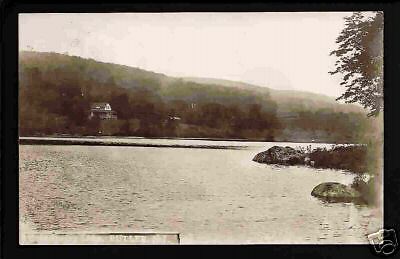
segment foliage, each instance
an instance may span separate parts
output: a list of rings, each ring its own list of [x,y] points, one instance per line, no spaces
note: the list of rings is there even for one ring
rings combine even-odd
[[[355,12],[350,16],[345,18],[345,27],[335,42],[339,44],[337,49],[329,54],[337,57],[336,69],[328,73],[333,74],[339,73],[343,76],[341,84],[346,87],[346,91],[336,100],[344,100],[349,103],[360,103],[365,108],[369,109],[369,116],[376,115],[383,109],[383,12],[375,12],[373,17],[369,17],[359,12]]]
[[[309,155],[311,161],[314,161],[314,166],[318,168],[332,168],[337,169],[348,170],[352,172],[361,174],[367,172],[367,160],[366,162],[367,154],[367,150],[366,146],[336,146],[330,150],[318,148],[312,151]]]
[[[362,156],[364,165],[363,170],[371,177],[368,182],[362,181],[359,177],[355,179],[352,185],[362,193],[365,200],[370,204],[377,204],[381,203],[381,198],[377,194],[382,191],[382,184],[381,177],[383,170],[382,162],[383,148],[383,122],[379,112],[383,110],[383,12],[374,12],[373,16],[367,16],[359,12],[354,12],[351,16],[345,18],[346,26],[339,36],[336,42],[340,44],[337,50],[332,51],[330,55],[335,55],[338,59],[336,63],[336,70],[329,72],[333,74],[339,73],[343,75],[343,80],[341,84],[347,88],[345,92],[337,99],[342,99],[349,103],[357,102],[361,104],[364,108],[369,110],[368,116],[376,116],[375,120],[371,121],[368,128],[359,137],[364,143],[368,143],[368,148]]]
[[[375,200],[375,181],[371,178],[366,180],[364,176],[362,175],[357,175],[354,179],[351,185],[352,189],[353,188],[362,194],[362,197],[364,201],[368,204],[374,204]]]
[[[243,89],[211,84],[196,83],[167,77],[162,75],[124,66],[103,63],[90,60],[53,53],[21,52],[20,57],[19,91],[20,95],[20,135],[37,135],[66,134],[89,135],[105,134],[129,136],[128,135],[154,137],[198,137],[243,138],[265,140],[274,140],[280,136],[285,128],[291,127],[296,131],[300,128],[310,132],[317,130],[324,131],[337,141],[356,142],[357,134],[365,124],[361,113],[347,113],[339,114],[333,109],[309,110],[313,107],[291,112],[299,118],[288,122],[281,119],[278,112],[279,104],[272,100],[268,90]],[[106,127],[99,121],[87,119],[92,102],[108,102],[118,115],[118,123],[112,123]],[[171,121],[168,117],[179,117],[181,120]]]

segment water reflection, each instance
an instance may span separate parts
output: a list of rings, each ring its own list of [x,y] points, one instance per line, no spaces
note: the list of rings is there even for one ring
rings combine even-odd
[[[334,181],[350,184],[354,175],[343,171],[296,166],[282,166],[261,164],[251,161],[255,154],[277,143],[259,143],[243,150],[186,149],[137,147],[88,146],[20,146],[20,210],[21,220],[30,224],[37,230],[77,231],[81,230],[138,231],[148,230],[157,231],[180,231],[182,243],[366,243],[366,234],[373,232],[382,224],[381,211],[376,212],[365,206],[348,203],[328,203],[311,196],[311,189],[321,182]],[[299,144],[285,143],[283,145],[297,146]]]

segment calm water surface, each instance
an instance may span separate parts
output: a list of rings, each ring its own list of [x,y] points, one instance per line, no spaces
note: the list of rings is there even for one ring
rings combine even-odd
[[[254,155],[274,145],[305,146],[310,144],[188,140],[121,139],[117,141],[131,141],[137,143],[151,143],[215,145],[237,145],[245,148],[239,150],[227,149],[202,149],[101,146],[71,146],[19,145],[20,220],[38,231],[162,231],[180,232],[182,244],[200,243],[367,243],[366,235],[382,227],[382,211],[350,203],[325,203],[311,196],[310,192],[319,182],[336,181],[346,184],[351,183],[354,175],[345,171],[316,169],[302,166],[279,166],[260,164],[252,161]],[[312,144],[313,147],[323,146],[327,144]]]

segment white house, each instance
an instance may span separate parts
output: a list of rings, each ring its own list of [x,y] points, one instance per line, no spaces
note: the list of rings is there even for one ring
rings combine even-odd
[[[117,113],[114,111],[112,109],[109,103],[102,103],[98,102],[100,103],[94,103],[91,105],[90,116],[89,114],[89,119],[96,117],[103,120],[108,119],[117,119]]]

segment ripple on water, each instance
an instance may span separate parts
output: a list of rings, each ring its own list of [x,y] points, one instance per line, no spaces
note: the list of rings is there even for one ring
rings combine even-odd
[[[312,188],[318,184],[326,181],[351,182],[353,176],[347,173],[333,170],[316,170],[311,168],[262,165],[251,161],[256,151],[252,149],[244,150],[178,149],[167,148],[56,146],[33,146],[21,145],[20,150],[20,214],[40,230],[72,230],[95,229],[112,230],[131,228],[137,231],[144,230],[180,231],[183,243],[205,243],[213,239],[217,243],[222,243],[233,237],[229,241],[241,243],[251,240],[261,243],[366,243],[365,234],[371,229],[377,230],[382,222],[381,218],[374,217],[369,208],[356,206],[352,204],[331,204],[322,202],[310,195]],[[261,143],[256,149],[267,149],[268,143]],[[292,233],[288,237],[281,233]]]

